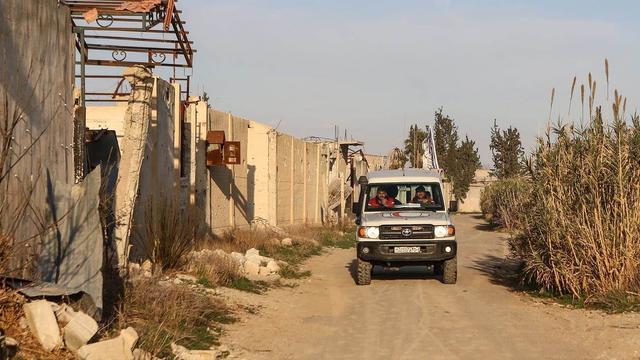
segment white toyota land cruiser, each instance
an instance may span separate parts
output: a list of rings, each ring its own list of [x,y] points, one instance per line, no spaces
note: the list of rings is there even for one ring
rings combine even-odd
[[[435,171],[418,169],[400,169],[374,172],[360,178],[361,191],[359,202],[355,203],[353,208],[356,218],[357,230],[357,285],[370,285],[373,265],[394,268],[409,265],[417,265],[434,266],[435,273],[441,277],[441,281],[446,284],[455,284],[457,279],[457,246],[455,231],[449,213],[457,211],[457,201],[445,204],[444,199],[441,173]]]

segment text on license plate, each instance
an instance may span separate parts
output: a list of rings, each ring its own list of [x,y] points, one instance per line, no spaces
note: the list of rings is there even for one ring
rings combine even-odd
[[[419,247],[415,246],[417,247],[394,247],[394,253],[420,253],[420,247]]]

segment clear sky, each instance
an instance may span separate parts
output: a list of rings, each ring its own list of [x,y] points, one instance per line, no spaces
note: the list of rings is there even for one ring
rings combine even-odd
[[[433,122],[433,113],[439,106],[456,119],[461,137],[467,134],[477,142],[483,163],[490,165],[489,130],[494,118],[504,127],[511,125],[519,128],[528,149],[544,129],[548,118],[551,88],[556,87],[556,103],[552,118],[580,120],[579,95],[575,97],[571,117],[567,114],[571,81],[574,75],[584,84],[590,70],[598,83],[597,101],[607,107],[603,63],[606,56],[610,61],[611,93],[614,87],[630,98],[628,108],[635,111],[640,95],[639,37],[639,1],[463,0],[350,1],[346,0],[301,1],[183,0],[178,3],[197,49],[194,72],[194,93],[208,92],[213,107],[275,126],[280,130],[301,137],[312,136],[333,137],[335,124],[349,131],[349,135],[364,141],[368,152],[385,153],[402,142],[411,123],[425,125]]]

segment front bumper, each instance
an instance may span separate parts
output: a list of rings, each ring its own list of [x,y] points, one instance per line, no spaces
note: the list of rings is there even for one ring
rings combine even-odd
[[[387,240],[381,241],[378,240],[374,241],[359,241],[357,244],[357,257],[362,260],[372,262],[436,262],[450,259],[456,256],[457,250],[457,242],[454,240],[422,240],[400,241]],[[420,247],[420,253],[394,253],[395,246],[410,247]],[[370,251],[365,254],[362,250],[366,246]],[[450,248],[450,252],[445,251],[446,246]]]

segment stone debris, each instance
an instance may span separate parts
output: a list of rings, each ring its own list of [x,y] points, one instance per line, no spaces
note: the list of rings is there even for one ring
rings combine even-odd
[[[194,283],[197,282],[197,278],[194,276],[186,274],[177,274],[176,277],[178,279],[185,282],[190,282]]]
[[[51,352],[51,351],[62,346],[62,340],[54,311],[51,303],[45,300],[39,300],[24,304],[23,308],[28,326],[34,336],[40,343],[44,350]]]
[[[52,304],[52,307],[54,310],[55,315],[60,326],[64,326],[68,324],[77,314],[71,307],[66,304]]]
[[[134,360],[133,349],[138,339],[138,334],[133,328],[129,327],[120,332],[119,336],[115,338],[83,346],[79,349],[77,355],[82,360]]]
[[[287,238],[282,239],[280,243],[281,243],[282,246],[292,246],[293,244],[293,240],[291,238],[287,237]]]
[[[232,353],[231,349],[225,345],[221,345],[217,347],[213,346],[208,350],[190,350],[178,344],[172,343],[171,348],[176,360],[211,360],[224,359],[229,357]]]
[[[199,265],[212,263],[211,257],[227,258],[236,262],[243,275],[253,280],[273,281],[279,277],[278,272],[280,271],[280,267],[274,259],[260,255],[260,251],[252,247],[243,254],[238,252],[227,253],[220,249],[213,250],[205,249],[199,251],[195,251],[189,254],[190,263],[192,268],[196,268]],[[173,282],[178,284],[184,281],[196,282],[196,277],[188,278],[191,275],[177,275]]]
[[[247,261],[244,263],[243,270],[245,274],[245,275],[254,276],[258,276],[260,271],[260,267],[259,263],[256,264],[255,262],[251,261]]]
[[[272,273],[277,273],[280,271],[280,267],[276,261],[272,260],[268,262],[266,267],[269,272]]]
[[[256,256],[259,257],[260,257],[259,250],[254,248],[250,248],[252,249],[247,250],[245,254],[245,255],[247,258]]]
[[[244,255],[240,253],[236,252],[231,252],[233,253],[230,253],[231,258],[232,258],[241,265],[243,265],[245,261],[246,260]]]
[[[97,333],[99,327],[96,321],[88,315],[82,312],[77,312],[63,329],[65,347],[75,353],[83,346],[87,344],[92,337]]]

